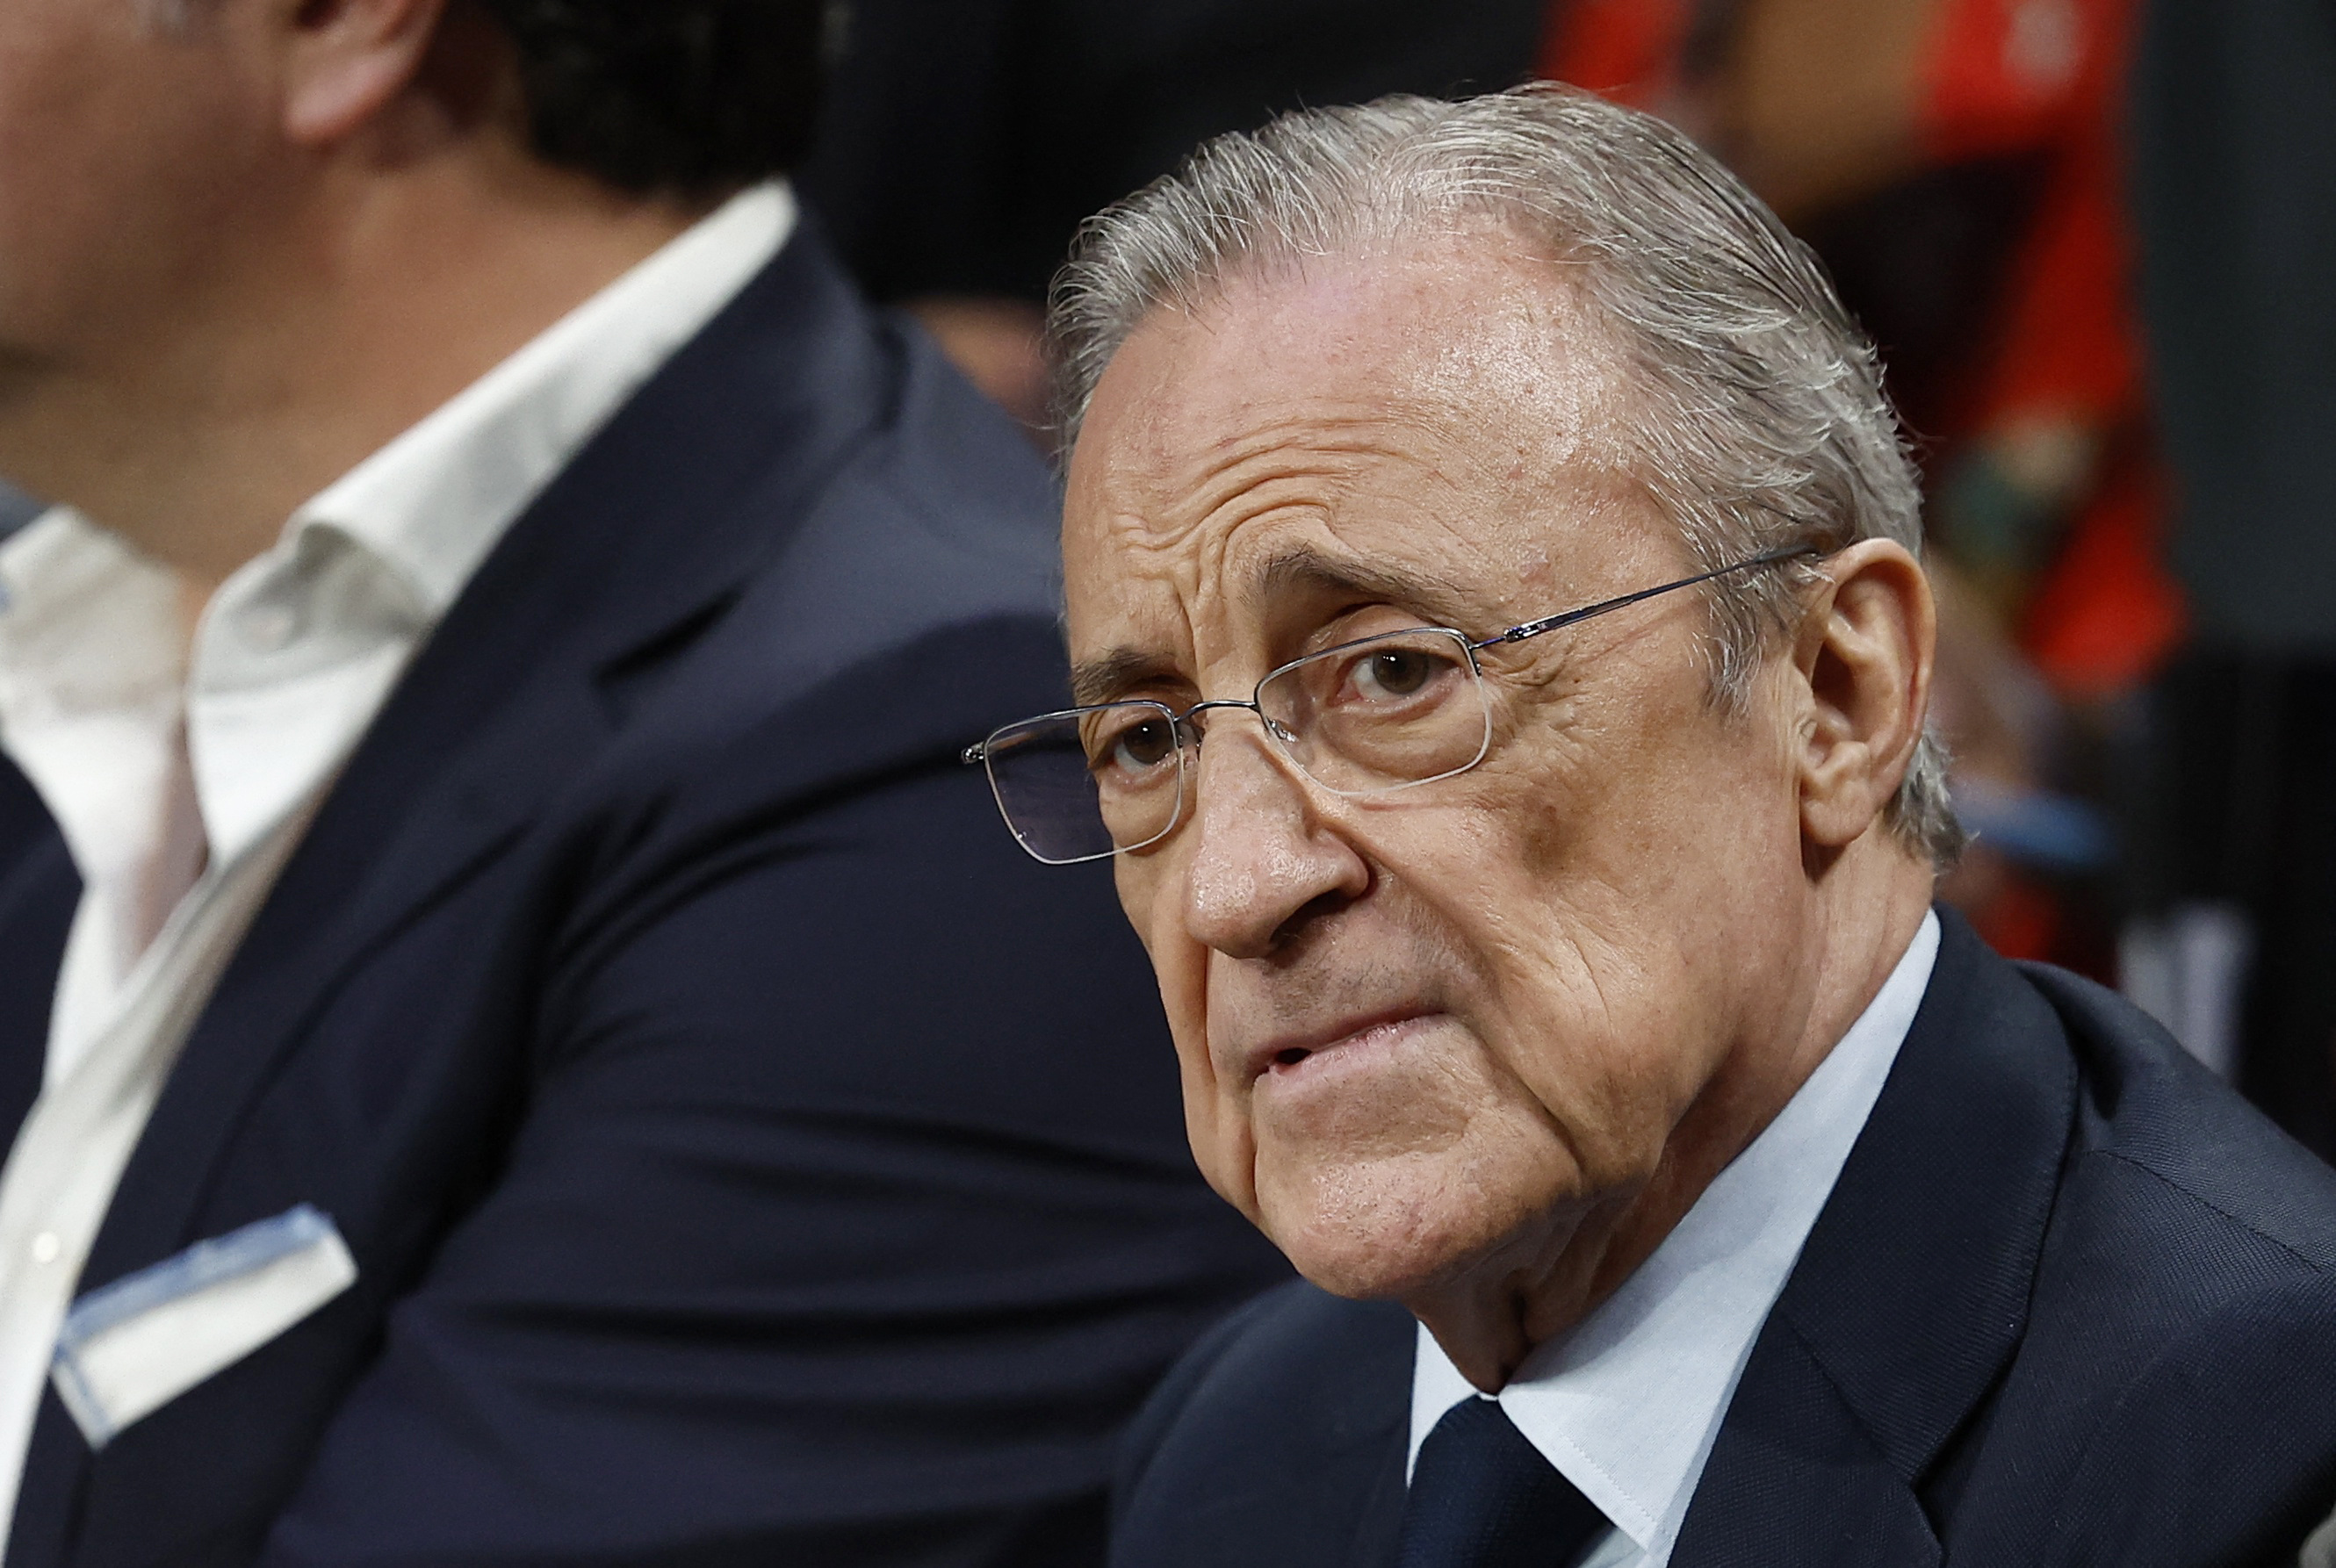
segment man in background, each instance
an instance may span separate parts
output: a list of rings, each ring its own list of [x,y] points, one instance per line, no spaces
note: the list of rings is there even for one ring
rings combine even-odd
[[[0,0],[0,471],[62,506],[0,546],[0,1116],[15,1140],[0,1186],[0,1485],[10,1563],[1072,1563],[1096,1550],[1106,1449],[1123,1418],[1187,1336],[1273,1269],[1189,1169],[1151,987],[1097,881],[1051,883],[980,826],[989,803],[952,759],[983,721],[1061,702],[1046,481],[1013,429],[914,339],[866,313],[796,213],[784,180],[811,125],[825,6],[802,0]]]

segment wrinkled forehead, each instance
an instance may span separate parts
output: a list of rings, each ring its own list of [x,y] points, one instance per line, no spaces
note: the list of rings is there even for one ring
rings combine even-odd
[[[1106,618],[1231,614],[1274,593],[1302,590],[1319,574],[1291,569],[1291,561],[1334,564],[1449,591],[1452,615],[1465,614],[1471,586],[1511,586],[1545,596],[1567,551],[1569,523],[1630,491],[1618,431],[1628,386],[1612,337],[1562,269],[1506,232],[1489,226],[1375,254],[1309,258],[1239,276],[1192,307],[1161,306],[1131,334],[1097,383],[1067,475],[1065,545],[1073,644]]]

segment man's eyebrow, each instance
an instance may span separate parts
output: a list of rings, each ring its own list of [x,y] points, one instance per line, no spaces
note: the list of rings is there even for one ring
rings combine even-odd
[[[1442,624],[1461,626],[1467,597],[1447,581],[1427,575],[1377,566],[1299,547],[1268,558],[1251,576],[1251,592],[1262,605],[1294,593],[1313,593],[1400,605],[1417,610]],[[1124,645],[1074,664],[1070,684],[1075,705],[1086,706],[1114,702],[1139,689],[1179,683],[1187,680],[1170,658]]]
[[[1114,702],[1135,689],[1173,682],[1179,677],[1173,663],[1154,653],[1123,646],[1075,663],[1070,679],[1074,705],[1085,706]]]
[[[1343,596],[1415,608],[1443,624],[1457,626],[1470,615],[1466,595],[1448,581],[1430,575],[1376,566],[1324,554],[1309,547],[1299,547],[1270,557],[1253,575],[1254,593],[1259,603],[1269,604],[1295,591]]]

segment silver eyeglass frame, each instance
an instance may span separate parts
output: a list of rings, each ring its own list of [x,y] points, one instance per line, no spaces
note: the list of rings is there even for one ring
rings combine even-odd
[[[1192,722],[1196,716],[1226,709],[1255,712],[1270,736],[1286,750],[1298,740],[1263,710],[1264,689],[1291,671],[1377,643],[1425,634],[1449,635],[1465,653],[1472,678],[1481,691],[1484,675],[1476,655],[1485,650],[1533,638],[1669,594],[1733,575],[1826,554],[1818,545],[1806,543],[1774,548],[1722,567],[1518,624],[1483,639],[1446,626],[1410,627],[1358,639],[1310,653],[1270,671],[1257,682],[1249,700],[1208,699],[1179,711],[1153,699],[1137,699],[1080,706],[1032,716],[998,728],[961,753],[962,765],[983,767],[1000,816],[1019,847],[1042,865],[1066,866],[1110,859],[1147,849],[1173,835],[1184,820],[1189,786],[1187,753],[1199,749],[1206,726]],[[1163,829],[1140,842],[1066,858],[1046,857],[1029,842],[1007,805],[994,761],[1000,739],[1037,725],[1076,720],[1093,714],[1132,707],[1151,708],[1171,724],[1178,762],[1176,805]],[[1353,791],[1341,790],[1319,778],[1300,760],[1292,761],[1313,784],[1345,799],[1361,799],[1393,793],[1446,779],[1474,769],[1491,751],[1493,732],[1488,705],[1484,738],[1468,762],[1431,776]]]

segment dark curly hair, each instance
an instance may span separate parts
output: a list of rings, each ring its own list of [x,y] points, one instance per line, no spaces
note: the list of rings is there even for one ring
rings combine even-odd
[[[827,27],[842,9],[826,0],[476,0],[517,44],[535,150],[546,161],[583,171],[628,192],[703,197],[793,169],[807,150],[819,101]]]

